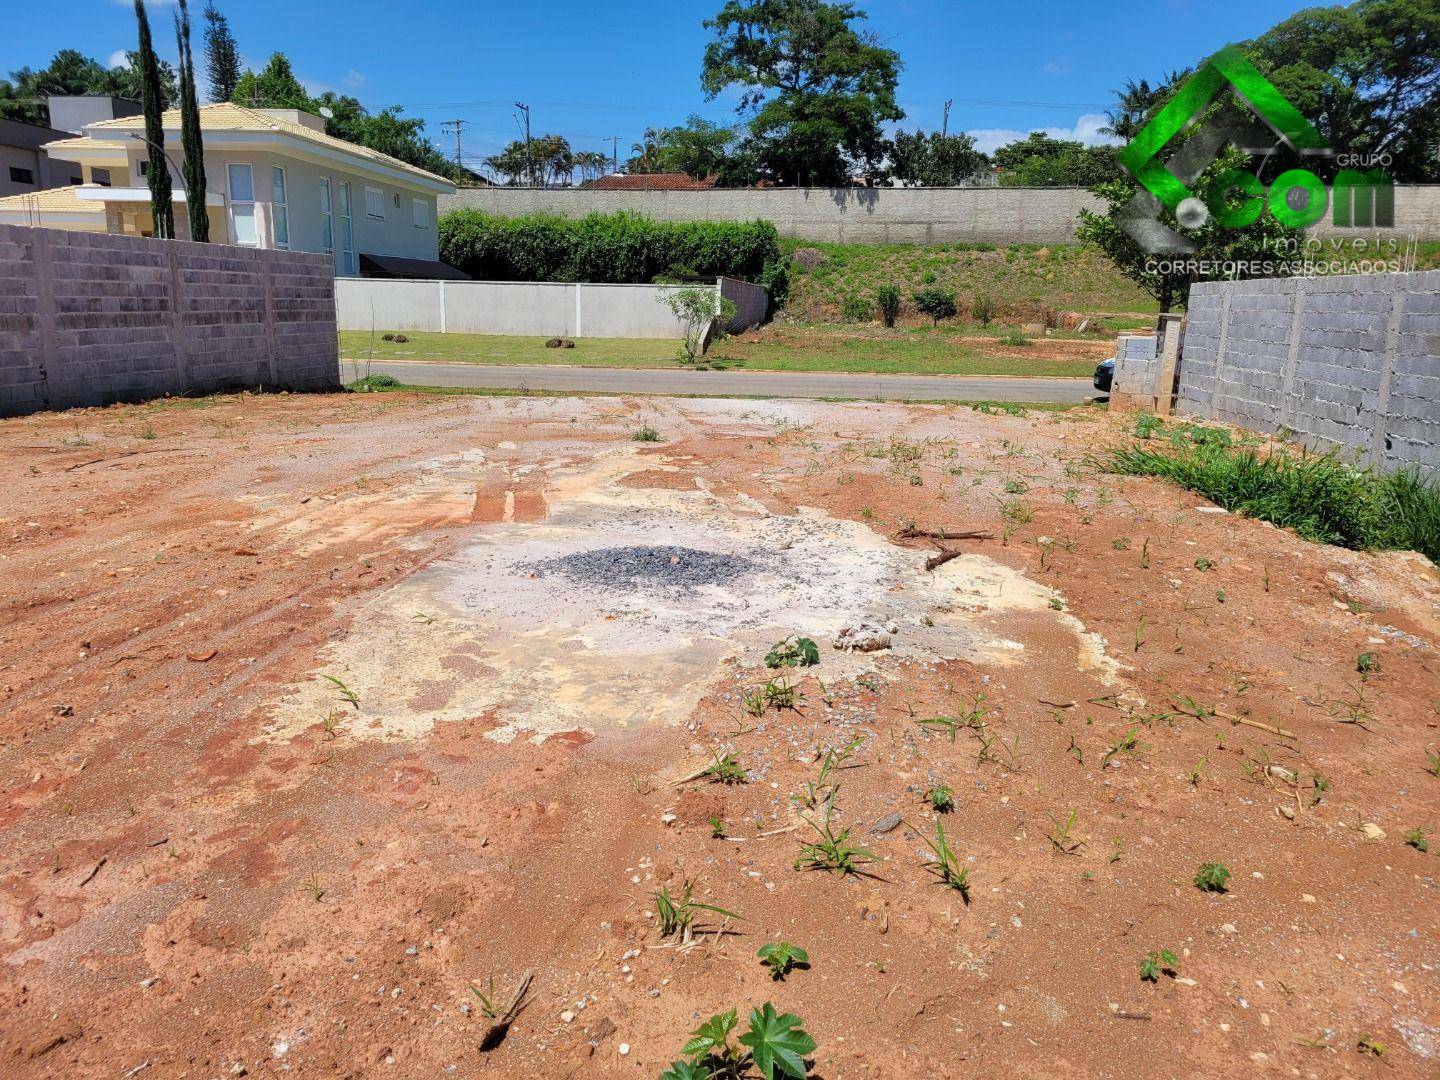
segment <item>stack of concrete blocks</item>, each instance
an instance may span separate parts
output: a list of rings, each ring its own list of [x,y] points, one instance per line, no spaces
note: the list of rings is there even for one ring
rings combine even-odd
[[[1440,270],[1427,272],[1199,283],[1192,287],[1178,390],[1179,412],[1288,437],[1315,449],[1333,449],[1384,470],[1414,465],[1433,475],[1440,467]]]
[[[333,263],[329,256],[15,226],[0,226],[0,417],[53,408],[88,406],[237,388],[328,390],[339,388]]]
[[[1115,357],[1115,370],[1110,393],[1109,409],[1117,411],[1154,410],[1156,398],[1156,387],[1160,366],[1157,335],[1125,333],[1117,339]]]

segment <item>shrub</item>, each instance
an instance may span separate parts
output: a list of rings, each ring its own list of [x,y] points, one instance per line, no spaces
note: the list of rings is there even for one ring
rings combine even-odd
[[[376,392],[394,389],[402,385],[398,379],[386,374],[372,374],[348,384],[346,389],[352,392]]]
[[[927,288],[915,292],[914,297],[917,308],[922,312],[931,316],[936,326],[941,319],[953,318],[957,313],[956,297],[953,291],[937,288]]]
[[[1005,345],[1015,347],[1022,347],[1030,344],[1030,340],[1019,329],[1010,329],[1003,333],[999,339],[999,343]]]
[[[788,292],[788,270],[774,225],[768,222],[660,222],[629,212],[590,215],[578,220],[547,214],[536,214],[507,218],[468,209],[445,214],[439,221],[439,254],[444,261],[480,280],[531,281],[583,281],[607,283],[647,283],[682,270],[704,277],[724,275],[767,284],[783,273]]]
[[[996,311],[994,299],[984,294],[977,294],[971,300],[971,312],[972,318],[983,326],[987,326],[994,319]]]
[[[872,302],[867,298],[859,295],[848,295],[842,300],[841,309],[842,318],[846,321],[853,322],[869,322],[873,316]]]
[[[793,254],[793,261],[803,269],[809,271],[829,262],[828,256],[821,250],[811,247],[803,247],[796,250]]]
[[[885,326],[894,328],[900,309],[900,294],[898,288],[892,285],[883,285],[876,290],[875,297]]]
[[[661,291],[655,300],[667,307],[684,328],[681,361],[693,364],[705,350],[712,325],[717,325],[716,334],[723,334],[723,326],[736,315],[737,308],[733,302],[717,295],[715,287],[695,286]]]

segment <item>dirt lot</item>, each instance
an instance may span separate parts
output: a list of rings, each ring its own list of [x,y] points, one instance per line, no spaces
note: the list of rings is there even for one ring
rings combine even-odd
[[[1020,417],[924,406],[683,400],[373,397],[235,397],[34,417],[0,424],[0,1018],[0,1072],[7,1076],[656,1076],[706,1015],[771,1002],[804,1018],[817,1076],[1434,1076],[1440,1067],[1440,928],[1436,857],[1402,843],[1406,830],[1440,824],[1424,749],[1440,741],[1440,579],[1423,559],[1328,549],[1206,507],[1178,488],[1093,473],[1085,457],[1124,431],[1088,409]],[[860,743],[837,771],[832,826],[874,853],[860,876],[794,869],[824,751]],[[749,713],[743,696],[767,682],[766,649],[790,633],[815,638],[821,663],[794,673],[796,708]],[[660,940],[651,892],[684,881],[739,920],[704,913],[689,944]],[[937,818],[923,794],[942,784],[955,792],[943,826],[969,875],[969,902],[924,869]],[[608,587],[574,570],[577,555],[662,548],[661,577]],[[530,999],[500,1047],[484,1054],[477,984],[504,995],[532,972]],[[930,572],[931,544],[893,538],[908,523],[993,532]],[[773,981],[755,951],[780,937],[808,950],[811,966]],[[847,654],[832,647],[842,627],[894,625],[891,649]],[[676,782],[719,754],[733,753],[748,783]],[[1225,893],[1197,889],[1196,870],[1215,861],[1232,872]],[[1173,970],[1142,981],[1141,960],[1170,949]],[[972,716],[954,736],[924,719]]]

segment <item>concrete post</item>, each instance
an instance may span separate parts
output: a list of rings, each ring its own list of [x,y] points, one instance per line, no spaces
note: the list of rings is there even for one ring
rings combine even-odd
[[[1405,305],[1405,292],[1400,288],[1401,280],[1398,275],[1391,275],[1391,308],[1387,322],[1383,350],[1380,361],[1378,396],[1370,452],[1371,464],[1378,469],[1383,463],[1388,443],[1387,435],[1390,410],[1392,371],[1398,344],[1398,336]]]
[[[49,243],[49,231],[36,228],[28,230],[31,241],[37,292],[36,326],[38,334],[45,384],[44,405],[48,408],[56,408],[65,404],[62,388],[65,384],[61,377],[55,331],[56,309]]]
[[[1287,353],[1282,375],[1281,426],[1288,430],[1292,429],[1295,421],[1295,383],[1306,302],[1308,296],[1307,279],[1295,279],[1292,301],[1291,324],[1287,340]]]
[[[1227,351],[1230,325],[1231,290],[1222,290],[1219,337],[1214,370],[1214,380],[1211,397],[1209,416],[1211,420],[1218,419],[1220,400],[1223,384],[1223,369]]]
[[[167,259],[170,273],[172,335],[176,367],[177,389],[182,393],[190,384],[189,357],[185,297],[183,293],[178,254],[173,246],[169,247]]]

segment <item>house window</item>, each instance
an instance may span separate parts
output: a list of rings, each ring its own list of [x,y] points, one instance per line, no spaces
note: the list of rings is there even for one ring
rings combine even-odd
[[[272,167],[272,209],[275,247],[284,249],[289,247],[288,220],[288,210],[286,199],[285,170],[281,167]]]
[[[425,200],[412,199],[412,223],[415,228],[428,229],[430,224],[430,217],[428,204]]]
[[[366,187],[365,192],[365,211],[367,217],[379,220],[384,220],[385,212],[383,193],[380,189]]]
[[[357,269],[354,249],[351,183],[342,181],[339,188],[340,240],[341,259],[339,265],[339,273],[347,275],[354,275]]]
[[[34,176],[32,170],[13,166],[9,168],[10,182],[29,185],[34,185]]]
[[[324,253],[334,255],[334,239],[331,183],[329,177],[320,179],[320,190],[321,237]]]
[[[83,176],[72,176],[68,179],[71,185],[79,185],[83,184]]]
[[[91,182],[97,185],[107,187],[111,186],[111,177],[110,170],[107,168],[91,167]]]
[[[238,246],[259,246],[256,225],[252,166],[247,163],[232,163],[227,165],[228,194],[230,206],[231,241]]]

